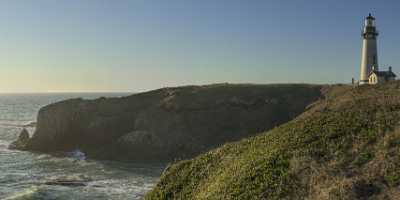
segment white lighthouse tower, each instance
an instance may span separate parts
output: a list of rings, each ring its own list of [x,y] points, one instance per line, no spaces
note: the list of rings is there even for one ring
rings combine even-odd
[[[361,67],[360,80],[359,84],[361,85],[364,84],[368,84],[369,80],[369,76],[373,69],[379,71],[378,64],[377,41],[378,32],[376,29],[375,19],[370,13],[369,16],[365,18],[364,26],[362,32],[363,42],[361,60]]]

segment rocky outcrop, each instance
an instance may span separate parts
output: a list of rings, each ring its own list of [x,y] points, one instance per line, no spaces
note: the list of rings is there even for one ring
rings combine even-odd
[[[241,139],[269,129],[288,121],[304,111],[308,105],[322,97],[321,86],[296,84],[274,85],[244,85],[217,84],[204,86],[191,86],[172,88],[165,88],[121,98],[102,98],[94,100],[73,99],[49,105],[39,111],[36,130],[27,147],[30,150],[49,152],[58,151],[68,151],[79,149],[92,158],[125,160],[132,161],[164,161],[190,157],[218,146],[226,142]]]
[[[27,146],[30,140],[29,132],[24,128],[21,132],[17,140],[13,142],[9,145],[9,149],[13,149],[26,150],[27,148]]]
[[[89,177],[84,175],[72,175],[70,176],[65,176],[53,177],[43,183],[45,185],[56,186],[75,187],[80,187],[87,186],[88,183],[92,181],[93,181],[92,178]]]

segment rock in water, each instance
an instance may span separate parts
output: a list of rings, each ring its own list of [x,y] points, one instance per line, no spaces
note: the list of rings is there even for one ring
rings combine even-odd
[[[21,132],[17,140],[10,144],[9,149],[14,149],[23,150],[27,149],[27,145],[28,145],[30,139],[29,132],[24,128]]]
[[[86,159],[86,155],[81,151],[78,149],[75,150],[71,152],[67,152],[67,155],[70,157],[75,159],[75,161],[82,161]]]
[[[44,183],[46,185],[55,185],[59,186],[76,187],[81,187],[86,186],[88,182],[92,181],[93,180],[89,177],[82,175],[74,175],[70,176],[62,176],[53,178],[49,180]]]
[[[29,133],[26,129],[23,129],[20,134],[18,138],[18,140],[22,142],[26,142],[29,141],[30,138]]]

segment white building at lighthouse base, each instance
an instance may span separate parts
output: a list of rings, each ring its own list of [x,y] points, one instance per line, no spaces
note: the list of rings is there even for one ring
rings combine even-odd
[[[388,71],[381,71],[375,70],[375,67],[372,68],[374,69],[370,72],[368,80],[368,84],[373,85],[386,83],[386,82],[395,80],[396,76],[396,75],[392,70],[392,66],[391,68],[390,66]]]

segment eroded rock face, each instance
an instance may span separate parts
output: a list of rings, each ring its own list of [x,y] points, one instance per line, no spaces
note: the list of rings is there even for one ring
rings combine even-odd
[[[218,84],[220,85],[192,86],[173,88],[166,88],[121,98],[102,98],[95,100],[72,99],[47,106],[41,109],[38,116],[37,127],[33,137],[29,140],[28,149],[47,152],[58,151],[70,151],[78,148],[90,157],[134,161],[165,161],[190,157],[218,146],[228,141],[235,141],[274,127],[288,121],[304,111],[306,106],[322,97],[321,86],[307,85],[240,85]]]

